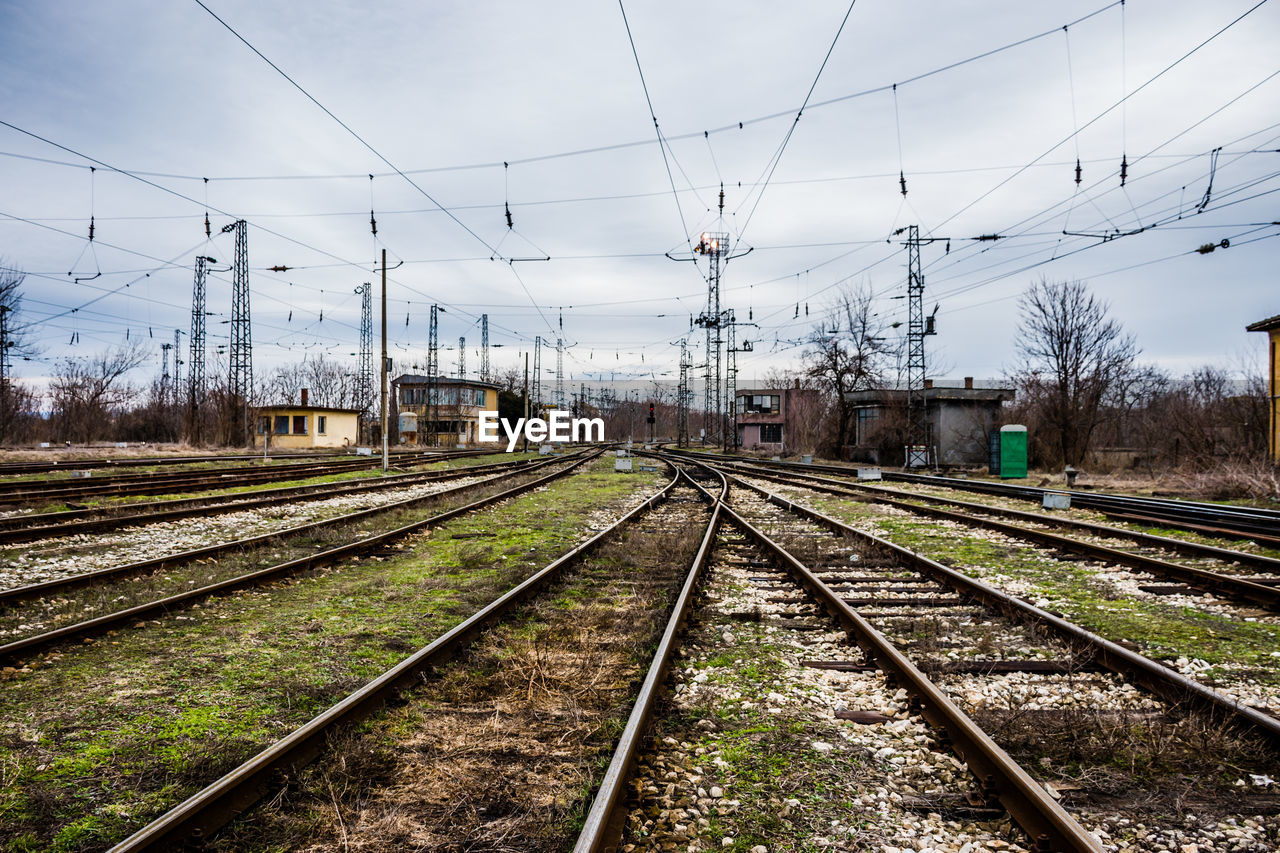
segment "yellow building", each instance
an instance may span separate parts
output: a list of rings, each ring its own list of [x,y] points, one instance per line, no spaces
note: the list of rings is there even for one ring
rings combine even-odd
[[[419,374],[403,374],[392,381],[393,418],[401,444],[453,447],[460,445],[473,446],[477,439],[479,411],[497,411],[499,386],[481,381],[451,377],[437,377],[433,380]]]
[[[1280,342],[1280,314],[1249,325],[1247,331],[1269,333],[1269,410],[1270,416],[1269,449],[1273,461],[1280,465],[1280,364],[1277,359],[1277,349]]]
[[[271,448],[286,449],[339,448],[355,445],[358,441],[359,429],[359,410],[308,405],[308,389],[302,389],[300,405],[263,406],[256,409],[257,426],[254,432],[254,445],[261,448],[266,441]]]

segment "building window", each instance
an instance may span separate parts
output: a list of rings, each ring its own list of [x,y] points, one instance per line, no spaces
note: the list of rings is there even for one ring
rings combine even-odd
[[[293,415],[292,432],[295,435],[307,435],[307,416],[303,415]]]
[[[855,444],[860,445],[868,444],[872,433],[875,429],[880,416],[879,410],[875,408],[859,408],[856,413]]]
[[[327,416],[317,416],[317,433],[321,435],[326,434],[327,422]]]
[[[779,445],[782,441],[782,424],[760,424],[760,442],[767,444],[771,443]]]
[[[261,416],[258,420],[257,433],[264,436],[270,429],[270,416]]]
[[[289,417],[286,415],[276,415],[274,418],[274,433],[278,435],[287,435],[289,432]]]
[[[780,395],[743,395],[738,398],[739,414],[778,414],[780,410]]]

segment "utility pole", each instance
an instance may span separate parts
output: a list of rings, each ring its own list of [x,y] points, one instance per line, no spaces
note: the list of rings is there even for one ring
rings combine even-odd
[[[557,338],[556,343],[556,368],[555,403],[556,408],[561,410],[565,410],[563,360],[563,338]]]
[[[169,401],[171,380],[170,365],[169,356],[174,344],[168,342],[161,344],[162,354],[162,372],[160,382],[160,394],[162,406],[167,406]]]
[[[432,447],[438,445],[439,388],[438,383],[439,370],[438,339],[438,305],[432,304],[430,311],[429,334],[427,366],[427,404],[430,408],[431,420]],[[420,430],[420,435],[425,431]]]
[[[205,381],[206,351],[206,281],[207,265],[216,262],[209,256],[197,256],[195,262],[191,318],[189,370],[189,396],[188,411],[190,440],[195,444],[203,443],[203,421],[200,408],[206,392]]]
[[[180,372],[180,368],[183,362],[180,358],[180,340],[181,330],[175,328],[174,333],[173,351],[172,402],[175,407],[179,405],[181,381]]]
[[[491,381],[490,366],[489,339],[489,324],[487,312],[481,316],[481,347],[480,380],[487,383]]]
[[[461,336],[458,340],[458,364],[459,378],[465,380],[466,376],[466,354],[465,350],[466,346],[466,341],[465,336]]]
[[[688,427],[689,405],[691,393],[689,388],[688,373],[689,367],[687,347],[687,339],[681,338],[680,345],[679,380],[677,398],[677,447],[685,447],[689,445]]]
[[[533,385],[532,392],[536,410],[540,415],[542,400],[542,394],[541,392],[542,382],[541,378],[542,374],[541,356],[542,340],[541,336],[535,336],[535,341],[533,365]]]
[[[388,422],[389,418],[388,403],[388,385],[389,363],[387,355],[387,281],[386,250],[384,247],[381,251],[381,366],[380,399],[382,461],[382,469],[384,473],[388,471],[389,463]]]
[[[233,294],[230,341],[230,387],[232,403],[235,408],[233,433],[241,432],[246,447],[251,446],[251,426],[249,420],[249,408],[253,382],[247,244],[247,222],[241,219],[224,227],[222,233],[235,232],[235,257],[233,269]]]
[[[525,351],[524,390],[523,394],[524,410],[524,419],[527,424],[530,413],[529,380],[529,354]],[[528,452],[528,438],[527,431],[523,431],[524,433],[522,452]]]
[[[12,343],[9,338],[7,317],[12,309],[7,305],[0,305],[0,441],[7,439],[10,420],[10,365],[9,354]]]
[[[924,384],[926,376],[925,336],[935,334],[935,311],[927,319],[923,313],[924,282],[920,259],[920,246],[946,239],[949,250],[949,239],[941,237],[920,238],[917,224],[895,230],[895,236],[907,232],[905,244],[908,251],[908,289],[907,429],[907,448],[904,461],[905,467],[923,467],[928,465],[928,434],[924,393]],[[912,450],[918,446],[926,447],[923,455]]]
[[[362,444],[371,440],[372,426],[371,420],[373,400],[373,391],[372,340],[373,336],[371,284],[366,282],[356,288],[355,292],[361,295],[362,308],[361,315],[359,360],[356,381],[356,396],[360,410],[359,421],[360,440]]]
[[[741,323],[737,321],[733,309],[727,309],[726,314],[728,366],[726,373],[726,394],[729,411],[729,427],[732,437],[732,447],[736,451],[739,445],[737,428],[738,414],[736,403],[737,352],[753,352],[753,342],[749,340],[743,341],[740,347],[736,342],[736,327],[741,326],[756,326],[756,323]]]

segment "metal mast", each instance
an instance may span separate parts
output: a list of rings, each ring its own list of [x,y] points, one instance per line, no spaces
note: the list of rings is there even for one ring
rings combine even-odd
[[[677,400],[677,446],[682,447],[688,446],[689,442],[688,429],[689,405],[691,395],[688,376],[689,365],[686,339],[681,339],[680,344],[679,377]]]
[[[247,222],[242,219],[223,227],[223,233],[235,231],[235,254],[233,270],[233,294],[230,339],[230,361],[229,382],[232,410],[232,435],[242,435],[246,447],[251,443],[249,408],[253,383],[247,242]]]
[[[696,319],[697,325],[706,329],[706,351],[704,401],[704,427],[707,439],[714,441],[716,436],[723,437],[722,356],[723,339],[721,335],[722,317],[720,306],[720,284],[721,260],[728,247],[728,234],[721,232],[704,232],[694,251],[707,256],[709,264],[707,309]]]
[[[368,441],[366,433],[370,433],[370,421],[374,395],[374,372],[372,363],[373,351],[373,320],[371,283],[366,282],[354,289],[362,298],[359,362],[356,380],[356,397],[357,407],[361,410],[360,419],[362,423],[362,441]]]
[[[430,408],[431,416],[430,430],[432,437],[432,445],[436,446],[437,442],[439,392],[438,383],[439,368],[438,355],[438,305],[432,304],[430,312],[429,334],[427,367],[427,404]]]
[[[466,341],[465,336],[461,336],[458,340],[458,370],[460,379],[466,379],[466,355],[465,351],[466,345]]]
[[[9,337],[7,316],[12,309],[6,305],[0,305],[0,440],[7,438],[10,418],[9,406],[10,402],[10,358],[9,354],[11,345]]]
[[[205,286],[207,265],[214,260],[206,256],[197,256],[195,263],[191,318],[189,370],[189,426],[190,438],[195,444],[202,440],[202,424],[200,406],[206,392],[205,381],[206,346],[206,291]]]
[[[532,398],[535,410],[535,416],[540,417],[542,400],[542,373],[541,356],[542,340],[541,336],[535,336],[535,342],[533,364],[533,373]]]
[[[181,330],[175,328],[174,332],[173,353],[172,401],[175,406],[179,404],[181,383],[180,368],[183,363],[180,357],[180,340]]]
[[[908,337],[907,370],[907,441],[908,447],[928,444],[926,411],[923,391],[926,375],[925,336],[935,334],[934,316],[925,317],[923,313],[924,280],[921,268],[920,246],[947,238],[938,237],[920,238],[917,224],[896,230],[895,235],[907,232],[907,238],[904,244],[908,251]],[[904,463],[907,467],[928,464],[927,450],[923,457],[913,457],[909,448]]]
[[[555,395],[554,399],[556,407],[561,410],[565,410],[565,398],[563,364],[563,340],[557,337],[556,344],[556,374]]]
[[[727,309],[724,313],[724,325],[727,331],[726,350],[728,357],[728,362],[725,374],[725,405],[727,412],[726,422],[722,428],[726,450],[731,445],[736,449],[737,445],[736,384],[737,371],[736,362],[736,344],[735,315],[733,309]]]
[[[481,316],[481,344],[480,381],[487,382],[491,381],[490,368],[489,345],[489,326],[487,312]]]
[[[161,344],[162,354],[162,372],[160,380],[160,396],[162,405],[167,405],[169,400],[171,380],[170,365],[169,356],[174,344],[168,342]]]

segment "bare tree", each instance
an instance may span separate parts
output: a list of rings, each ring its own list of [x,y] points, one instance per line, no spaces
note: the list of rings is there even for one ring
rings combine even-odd
[[[21,286],[25,279],[25,273],[9,265],[0,257],[0,325],[3,329],[3,335],[0,339],[0,357],[5,360],[4,382],[0,389],[0,441],[14,440],[21,431],[19,422],[26,424],[35,412],[34,395],[31,390],[13,381],[8,370],[15,359],[28,358],[36,353],[29,327],[23,320],[21,314]]]
[[[115,348],[89,357],[66,357],[57,365],[50,386],[53,427],[57,438],[88,443],[109,433],[113,416],[135,397],[135,389],[125,381],[125,375],[146,361],[146,352],[140,345]]]
[[[259,388],[257,398],[267,404],[296,404],[300,399],[300,393],[303,388],[308,389],[310,405],[338,408],[358,408],[356,377],[353,366],[345,363],[327,358],[322,354],[304,361],[278,367],[268,375]]]
[[[1051,282],[1044,278],[1025,293],[1020,304],[1022,327],[1018,346],[1022,383],[1043,401],[1042,422],[1053,438],[1054,462],[1076,465],[1082,461],[1105,414],[1103,406],[1120,381],[1132,368],[1138,351],[1135,340],[1107,315],[1109,306],[1094,297],[1082,281]]]
[[[843,289],[819,326],[815,327],[808,338],[808,345],[803,355],[807,375],[826,393],[828,405],[836,418],[832,440],[836,454],[848,443],[853,426],[853,404],[847,400],[848,393],[877,387],[881,381],[888,348],[881,334],[883,329],[872,309],[872,297],[869,286]]]

